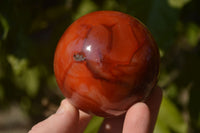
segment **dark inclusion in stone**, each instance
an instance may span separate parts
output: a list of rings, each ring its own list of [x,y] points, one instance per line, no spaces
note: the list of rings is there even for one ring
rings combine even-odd
[[[74,60],[80,62],[87,60],[86,59],[86,58],[83,54],[79,53],[77,53],[73,55]]]

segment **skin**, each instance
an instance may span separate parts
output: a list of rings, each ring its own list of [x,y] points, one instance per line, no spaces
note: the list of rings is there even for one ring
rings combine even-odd
[[[160,88],[159,87],[155,87],[152,91],[146,102],[139,102],[131,106],[125,115],[120,116],[111,118],[105,118],[100,128],[99,133],[132,133],[134,130],[134,133],[152,133],[155,125],[162,98],[162,92]],[[40,122],[34,126],[32,128],[29,132],[30,133],[82,133],[87,126],[87,125],[92,117],[92,116],[85,113],[79,110],[70,104],[67,99],[64,99],[61,103],[61,104],[56,113],[52,115],[44,121]]]

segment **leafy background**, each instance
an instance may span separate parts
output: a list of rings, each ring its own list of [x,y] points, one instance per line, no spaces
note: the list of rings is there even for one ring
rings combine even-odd
[[[55,0],[42,0],[38,1],[32,0],[1,0],[0,3],[0,132],[4,133],[15,132],[23,133],[28,131],[32,125],[42,120],[54,112],[58,107],[60,102],[63,97],[58,88],[55,79],[53,71],[53,58],[56,44],[66,28],[74,21],[81,16],[87,13],[98,10],[115,10],[124,12],[136,17],[146,24],[149,29],[152,33],[160,49],[161,59],[161,66],[159,84],[163,88],[164,95],[154,133],[196,133],[200,132],[200,107],[199,103],[200,99],[200,41],[200,0]],[[99,117],[95,117],[86,129],[85,133],[92,133],[96,132],[103,119]]]

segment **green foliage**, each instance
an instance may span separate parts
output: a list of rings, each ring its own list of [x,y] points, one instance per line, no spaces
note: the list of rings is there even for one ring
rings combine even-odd
[[[99,128],[102,122],[103,122],[103,118],[101,117],[94,116],[85,130],[84,133],[98,133]]]
[[[189,44],[195,47],[198,43],[199,39],[200,32],[200,28],[195,24],[191,23],[189,24],[188,25],[186,31],[186,37]]]
[[[147,21],[147,25],[155,38],[156,41],[161,49],[165,51],[168,50],[168,49],[173,43],[175,35],[175,28],[178,18],[178,12],[176,9],[172,8],[168,5],[167,1],[163,0],[154,0],[152,4],[152,7],[149,13],[149,15]]]
[[[192,0],[168,0],[169,3],[171,7],[177,8],[181,8],[186,4]]]
[[[187,123],[185,122],[184,121],[180,111],[177,108],[170,100],[164,97],[162,102],[160,110],[157,124],[155,128],[155,133],[168,133],[172,132],[181,133],[187,133]]]
[[[80,17],[84,15],[93,11],[96,11],[97,9],[97,5],[91,0],[82,0],[77,11],[74,15],[74,19],[73,17],[74,21]]]
[[[16,58],[16,57],[12,55],[8,55],[7,59],[10,64],[14,74],[17,76],[22,74],[23,72],[23,70],[24,72],[27,67],[27,63],[28,63],[26,59],[22,59],[20,60]]]
[[[16,57],[12,55],[8,55],[7,60],[8,58],[8,63],[10,63],[12,70],[14,74],[13,77],[15,79],[13,79],[16,86],[21,89],[24,89],[30,97],[37,95],[39,87],[40,82],[40,78],[41,70],[40,66],[35,67],[31,68],[28,68],[28,61],[25,59],[21,59],[21,60],[16,58]]]
[[[0,19],[1,25],[3,29],[2,41],[3,40],[5,40],[7,36],[9,30],[9,26],[6,19],[0,14]]]
[[[46,117],[46,112],[50,112],[52,106],[59,105],[60,100],[63,98],[57,86],[53,71],[53,58],[57,42],[65,30],[73,21],[87,13],[98,10],[115,10],[124,12],[136,17],[144,23],[148,27],[160,48],[161,59],[160,76],[158,84],[163,90],[164,96],[160,110],[158,119],[156,124],[155,133],[184,133],[189,132],[193,133],[200,132],[200,107],[198,104],[200,91],[199,72],[200,64],[200,15],[199,0],[59,0],[55,1],[49,0],[37,1],[31,0],[27,1],[23,0],[6,0],[1,2],[0,7],[0,105],[2,110],[8,107],[14,103],[19,105],[29,116],[33,122],[37,122]],[[92,133],[97,132],[100,125],[103,119],[99,117],[94,117],[84,133]]]

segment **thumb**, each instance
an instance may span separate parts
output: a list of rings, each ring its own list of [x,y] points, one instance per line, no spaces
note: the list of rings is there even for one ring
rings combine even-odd
[[[51,133],[74,133],[76,132],[79,120],[79,113],[77,109],[73,106],[65,99],[61,102],[61,104],[59,108],[56,113],[50,116],[50,117],[34,126],[29,132],[30,133],[46,133],[44,132]]]

